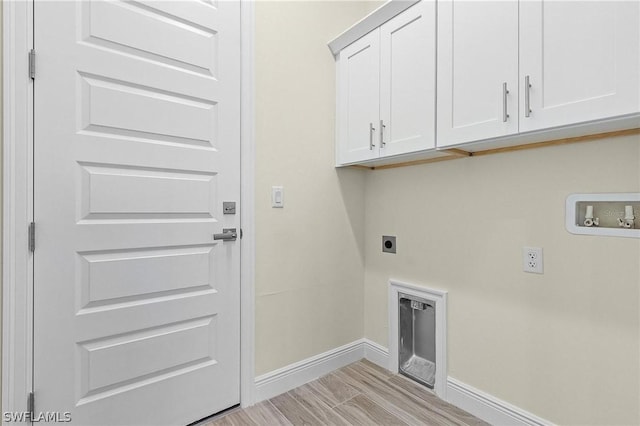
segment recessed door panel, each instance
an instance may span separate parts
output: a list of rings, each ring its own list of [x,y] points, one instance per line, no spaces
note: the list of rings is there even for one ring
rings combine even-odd
[[[92,163],[80,165],[81,169],[79,200],[82,206],[81,219],[85,220],[98,219],[191,218],[215,218],[215,207],[218,200],[216,195],[217,183],[217,173],[204,174],[163,169],[120,167]]]
[[[162,296],[179,295],[197,290],[213,289],[216,283],[212,281],[213,274],[214,246],[196,246],[198,247],[129,250],[123,251],[93,252],[79,254],[80,284],[80,309],[84,309],[134,301],[141,301]]]
[[[89,403],[93,400],[108,398],[110,394],[125,392],[130,389],[144,386],[144,382],[164,380],[174,374],[179,374],[181,369],[196,367],[201,369],[216,364],[215,345],[216,317],[207,317],[201,319],[166,325],[152,329],[86,342],[79,342],[80,360],[78,373],[79,391],[79,405]],[[166,350],[173,347],[180,347],[180,351]]]
[[[191,12],[171,4],[164,6],[158,2],[135,2],[89,1],[80,3],[82,39],[85,42],[131,55],[137,56],[187,70],[212,76],[216,76],[218,33],[216,29],[218,16],[214,8],[204,5],[190,5]],[[194,19],[193,13],[203,13],[203,19]],[[148,37],[150,33],[158,36]],[[116,21],[118,26],[112,25]]]
[[[152,139],[171,140],[180,143],[212,147],[217,131],[217,101],[195,98],[165,91],[157,87],[153,88],[125,82],[111,80],[102,76],[80,75],[81,95],[82,103],[80,107],[82,116],[82,129],[100,132],[145,137]]]

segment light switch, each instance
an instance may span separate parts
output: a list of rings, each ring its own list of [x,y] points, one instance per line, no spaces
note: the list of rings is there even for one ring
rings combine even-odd
[[[283,186],[272,186],[272,207],[275,208],[283,208],[284,206],[284,194]]]

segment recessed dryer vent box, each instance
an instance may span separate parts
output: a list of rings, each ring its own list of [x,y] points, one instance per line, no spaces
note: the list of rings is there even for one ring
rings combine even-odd
[[[435,380],[436,367],[435,350],[435,303],[426,300],[415,296],[399,293],[398,307],[399,315],[399,340],[398,344],[399,352],[399,372],[433,389]]]
[[[595,194],[571,194],[566,201],[566,217],[565,221],[566,229],[571,233],[589,235],[640,238],[640,193],[599,193]]]

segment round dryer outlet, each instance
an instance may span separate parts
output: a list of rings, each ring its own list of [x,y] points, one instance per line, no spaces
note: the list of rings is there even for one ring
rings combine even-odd
[[[382,236],[382,251],[388,253],[396,253],[396,236]]]

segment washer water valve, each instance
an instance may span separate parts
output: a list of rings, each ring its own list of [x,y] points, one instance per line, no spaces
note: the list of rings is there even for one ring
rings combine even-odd
[[[599,218],[594,219],[593,214],[593,206],[589,204],[586,208],[586,212],[585,217],[584,224],[586,227],[599,226]]]
[[[625,213],[624,220],[619,218],[618,219],[618,223],[620,227],[625,228],[633,229],[635,226],[634,219],[635,219],[633,211],[633,206],[627,205],[629,206],[625,206]]]

